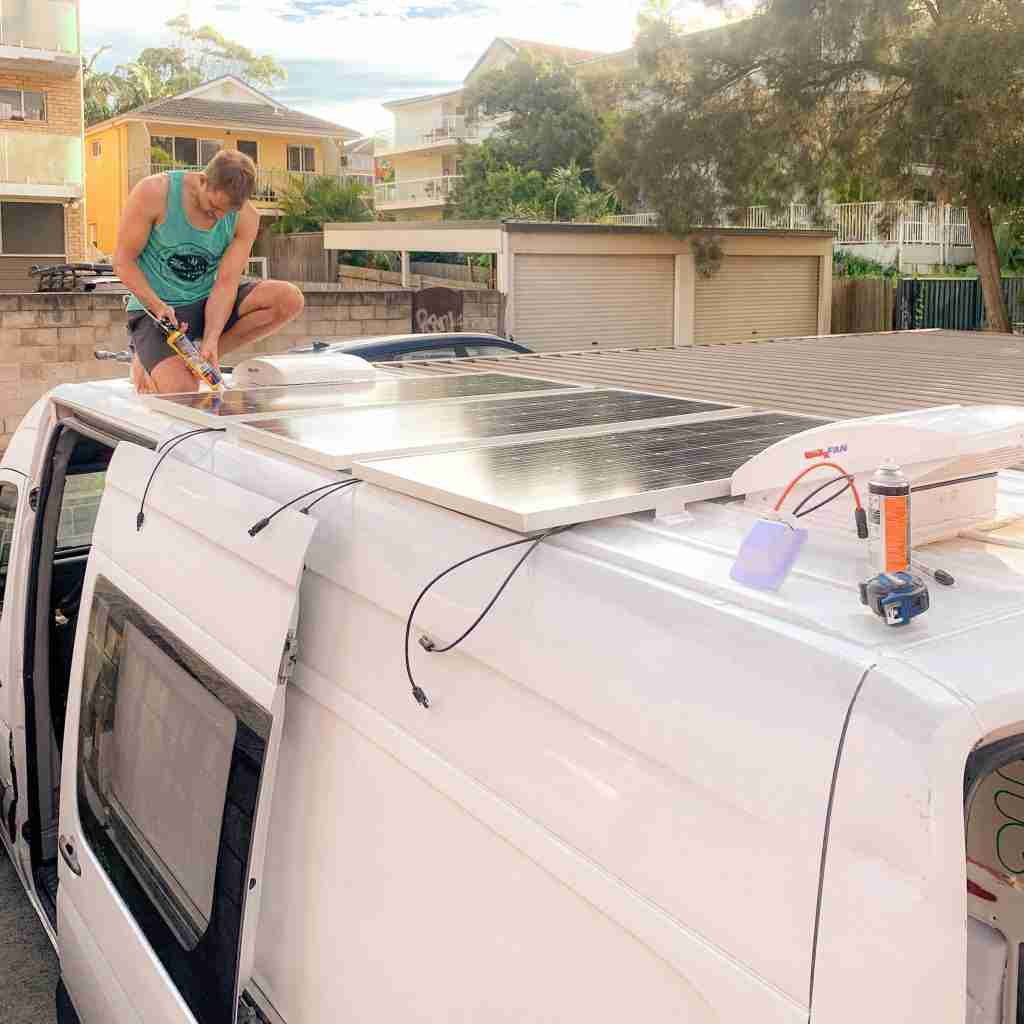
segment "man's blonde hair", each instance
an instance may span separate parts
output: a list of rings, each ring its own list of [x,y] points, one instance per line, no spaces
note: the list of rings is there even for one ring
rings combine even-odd
[[[210,161],[205,170],[209,190],[222,192],[228,196],[236,208],[241,208],[250,197],[255,187],[256,179],[256,167],[250,156],[235,150],[219,150]]]

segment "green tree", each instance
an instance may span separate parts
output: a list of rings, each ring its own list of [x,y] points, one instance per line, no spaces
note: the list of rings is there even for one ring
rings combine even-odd
[[[642,83],[598,159],[599,172],[626,200],[642,200],[659,212],[668,229],[682,236],[768,194],[780,205],[795,198],[816,201],[831,182],[853,174],[876,184],[887,198],[903,198],[921,184],[968,209],[989,323],[994,330],[1010,330],[1001,288],[991,210],[1018,203],[1024,191],[1024,136],[1019,115],[1024,103],[1024,0],[759,0],[753,17],[718,31],[683,36],[669,18],[648,16],[639,27],[638,52]]]
[[[593,155],[603,138],[604,131],[601,119],[571,71],[564,65],[537,62],[522,56],[507,66],[489,73],[467,90],[466,103],[468,109],[491,114],[506,114],[507,118],[487,141],[498,164],[509,163],[528,171],[537,171],[546,176],[559,166],[568,166],[574,159],[580,166],[593,167]]]
[[[311,177],[295,175],[280,195],[278,204],[283,214],[273,228],[280,234],[321,230],[324,224],[330,222],[360,222],[373,220],[373,215],[369,205],[370,189],[353,179],[341,180],[331,176],[319,176]]]
[[[209,24],[193,28],[188,14],[180,14],[165,24],[178,36],[180,48],[186,53],[186,66],[199,75],[200,82],[223,75],[232,74],[255,86],[269,88],[286,78],[286,73],[272,56],[258,54],[238,43],[227,39]]]
[[[507,161],[501,161],[490,139],[480,145],[467,148],[462,157],[462,178],[456,185],[445,215],[452,219],[491,220],[511,217],[515,219],[547,219],[544,211],[552,209],[553,196],[544,175],[538,169],[527,170]],[[530,216],[526,211],[530,211],[537,216]]]
[[[97,70],[96,61],[109,47],[101,47],[87,60],[83,59],[83,86],[86,124],[91,124],[129,111],[158,99],[186,91],[218,75],[233,74],[258,87],[269,87],[285,77],[285,72],[271,56],[256,54],[245,47],[226,39],[210,26],[192,27],[186,14],[167,21],[167,27],[177,36],[178,44],[164,47],[147,47],[133,60],[110,71]]]

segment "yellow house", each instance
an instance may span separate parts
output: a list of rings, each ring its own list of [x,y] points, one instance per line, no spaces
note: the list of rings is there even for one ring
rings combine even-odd
[[[394,117],[393,137],[389,146],[376,150],[379,161],[389,169],[390,180],[375,186],[375,207],[378,213],[393,214],[400,220],[440,220],[451,192],[461,176],[459,153],[462,145],[478,143],[489,136],[507,117],[500,114],[488,117],[465,107],[464,90],[482,75],[505,66],[522,54],[540,60],[557,61],[575,67],[612,55],[498,36],[489,46],[466,76],[463,88],[444,93],[390,101],[382,104]]]
[[[85,134],[85,177],[88,241],[93,249],[106,254],[113,252],[120,220],[129,191],[142,177],[173,168],[202,169],[220,148],[237,149],[252,157],[258,169],[257,188],[253,200],[263,219],[279,216],[278,195],[294,175],[325,175],[349,176],[345,146],[360,135],[352,130],[284,106],[233,76],[225,76],[175,96],[165,98],[89,127]]]

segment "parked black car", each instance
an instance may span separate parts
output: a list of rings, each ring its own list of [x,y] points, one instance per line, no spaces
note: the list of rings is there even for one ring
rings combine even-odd
[[[339,342],[317,341],[291,349],[290,353],[330,352],[352,354],[373,362],[413,359],[447,359],[471,357],[488,357],[530,352],[530,349],[492,334],[469,332],[410,334],[362,338]]]

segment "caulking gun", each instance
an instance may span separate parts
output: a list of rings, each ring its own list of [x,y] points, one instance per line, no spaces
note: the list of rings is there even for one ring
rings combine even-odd
[[[225,390],[223,378],[218,369],[202,356],[196,343],[181,329],[173,326],[169,321],[157,317],[146,308],[145,313],[164,331],[168,345],[175,351],[196,378],[206,383],[214,392],[221,393]]]

